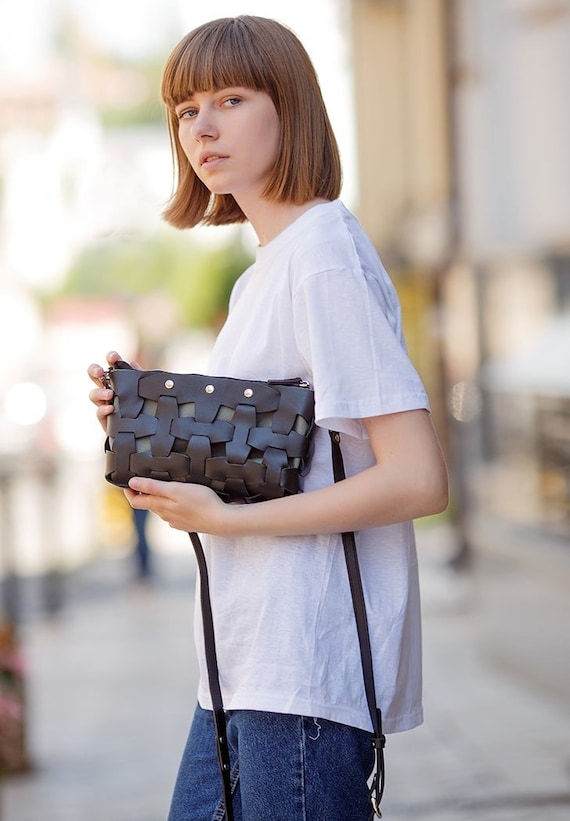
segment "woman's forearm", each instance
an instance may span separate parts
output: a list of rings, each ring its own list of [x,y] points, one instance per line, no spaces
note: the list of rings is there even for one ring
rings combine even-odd
[[[225,536],[266,535],[286,536],[319,533],[353,531],[392,524],[442,512],[447,505],[447,476],[442,462],[437,471],[424,472],[416,470],[413,475],[402,469],[376,465],[329,487],[277,500],[268,501],[261,504],[228,506],[222,525]]]

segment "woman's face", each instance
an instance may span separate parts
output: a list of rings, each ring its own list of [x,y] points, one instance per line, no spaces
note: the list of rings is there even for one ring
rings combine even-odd
[[[233,87],[214,91],[198,92],[175,108],[179,123],[178,134],[181,145],[195,173],[213,194],[232,194],[240,206],[260,196],[273,169],[279,145],[280,125],[275,107],[268,93],[247,88]]]

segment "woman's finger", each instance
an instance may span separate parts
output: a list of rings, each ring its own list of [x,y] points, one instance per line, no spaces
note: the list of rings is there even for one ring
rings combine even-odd
[[[118,352],[114,351],[109,351],[106,356],[107,363],[111,366],[115,365],[117,361],[121,360],[122,358]]]
[[[102,378],[104,374],[104,369],[99,364],[93,363],[87,368],[87,372],[90,379],[97,385],[101,386],[102,382]]]
[[[88,397],[91,402],[96,405],[107,404],[111,404],[114,395],[112,389],[98,387],[94,389],[89,392]]]

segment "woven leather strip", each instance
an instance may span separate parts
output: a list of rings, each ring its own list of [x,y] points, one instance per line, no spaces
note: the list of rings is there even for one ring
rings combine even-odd
[[[202,484],[211,487],[225,500],[240,499],[256,501],[293,494],[300,491],[300,477],[307,465],[314,418],[314,391],[299,384],[253,381],[192,374],[179,374],[162,371],[137,371],[122,363],[117,366],[109,371],[109,379],[115,394],[114,413],[109,417],[105,475],[109,482],[124,487],[133,476]]]

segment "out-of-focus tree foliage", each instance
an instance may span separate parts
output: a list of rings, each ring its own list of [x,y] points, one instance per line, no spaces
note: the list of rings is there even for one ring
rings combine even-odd
[[[77,93],[79,88],[83,99],[97,111],[103,126],[108,129],[165,124],[164,111],[160,95],[161,78],[168,49],[157,40],[156,53],[140,59],[129,59],[95,45],[86,33],[81,18],[63,7],[54,13],[54,45],[67,73],[68,86]]]
[[[186,237],[160,233],[151,237],[140,239],[113,238],[96,244],[83,252],[71,268],[64,284],[57,294],[52,294],[51,299],[73,296],[92,300],[114,298],[129,302],[154,292],[163,292],[171,297],[185,325],[194,328],[217,327],[225,313],[231,289],[236,279],[252,261],[238,238],[213,250],[192,242]]]
[[[160,98],[160,86],[163,67],[162,61],[153,62],[149,61],[145,63],[133,66],[128,63],[116,63],[113,69],[117,81],[121,81],[125,89],[125,93],[116,100],[107,98],[99,102],[98,110],[102,125],[107,129],[143,126],[163,125],[166,130],[166,120],[163,103]]]

